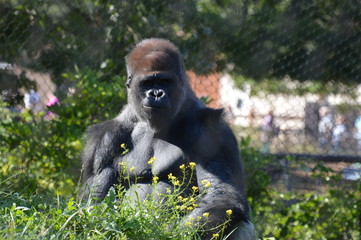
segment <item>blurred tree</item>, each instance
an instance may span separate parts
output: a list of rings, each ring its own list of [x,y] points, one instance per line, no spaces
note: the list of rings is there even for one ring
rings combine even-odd
[[[74,69],[75,64],[80,68],[85,66],[96,68],[104,73],[103,80],[114,74],[125,74],[123,58],[134,44],[144,38],[151,37],[163,37],[174,41],[185,53],[185,57],[189,59],[197,55],[197,48],[200,54],[210,55],[214,52],[206,50],[207,43],[202,42],[188,50],[189,45],[187,41],[191,38],[198,38],[198,34],[193,33],[198,31],[194,21],[197,16],[197,10],[194,1],[171,2],[138,0],[138,1],[95,0],[79,1],[53,1],[44,2],[34,1],[1,1],[0,10],[3,16],[0,22],[0,28],[4,29],[0,35],[0,41],[5,43],[0,49],[0,60],[41,71],[51,71],[57,80],[63,81],[58,76],[70,69]],[[206,57],[200,56],[193,59],[207,59],[214,61],[212,56]]]
[[[258,79],[269,78],[282,78],[286,76],[299,80],[314,80],[344,82],[361,82],[361,1],[308,1],[304,0],[258,1],[247,0],[240,3],[231,0],[222,2],[226,7],[221,9],[221,13],[223,24],[217,23],[213,24],[228,26],[223,28],[218,28],[217,36],[227,36],[222,50],[225,54],[227,62],[233,62],[238,73]]]
[[[0,43],[0,60],[42,71],[51,71],[58,84],[62,83],[61,73],[73,70],[75,65],[80,68],[87,66],[100,71],[100,80],[109,79],[109,75],[125,75],[123,58],[135,43],[144,38],[151,37],[163,37],[172,40],[180,49],[183,54],[187,67],[201,73],[224,70],[228,63],[233,63],[235,73],[256,79],[290,77],[301,81],[308,80],[355,82],[361,82],[361,3],[357,1],[330,1],[282,0],[278,1],[234,0],[169,1],[151,0],[120,1],[114,0],[56,1],[16,0],[12,1],[0,0]]]

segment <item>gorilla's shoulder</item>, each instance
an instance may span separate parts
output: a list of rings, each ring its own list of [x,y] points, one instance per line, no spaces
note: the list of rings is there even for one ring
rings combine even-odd
[[[125,135],[130,134],[130,133],[134,127],[136,120],[133,115],[129,112],[129,110],[128,106],[125,106],[124,108],[118,116],[113,119],[102,122],[91,126],[87,128],[86,135],[86,136],[95,138],[99,139],[100,138],[105,134],[120,135],[118,134]]]
[[[191,115],[190,119],[194,122],[195,126],[199,127],[201,129],[206,130],[210,130],[213,132],[219,132],[226,124],[224,120],[224,111],[222,108],[218,109],[214,109],[206,107],[201,107],[203,108],[196,108],[189,111],[188,115]]]
[[[237,146],[237,142],[235,137],[231,129],[228,125],[224,119],[224,109],[215,109],[205,107],[192,110],[194,124],[191,133],[190,133],[195,141],[194,149],[200,154],[206,156],[212,155],[221,150],[222,149],[231,147],[233,148]]]
[[[94,137],[103,135],[105,133],[109,131],[113,131],[117,128],[119,124],[113,119],[111,120],[106,121],[96,124],[92,125],[88,127],[86,133],[88,136],[90,135]]]
[[[204,124],[209,127],[217,127],[224,123],[223,121],[224,113],[224,109],[220,108],[221,109],[214,109],[206,107],[199,110],[203,124]]]

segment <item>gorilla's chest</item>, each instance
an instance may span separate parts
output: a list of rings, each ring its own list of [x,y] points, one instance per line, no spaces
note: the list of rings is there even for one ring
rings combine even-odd
[[[128,176],[139,181],[149,181],[155,176],[159,177],[159,179],[167,179],[169,174],[177,175],[181,172],[180,166],[189,162],[189,159],[183,150],[182,147],[168,141],[160,139],[154,137],[152,133],[148,131],[144,131],[143,133],[137,133],[132,139],[132,148],[122,159],[124,165],[127,169]]]

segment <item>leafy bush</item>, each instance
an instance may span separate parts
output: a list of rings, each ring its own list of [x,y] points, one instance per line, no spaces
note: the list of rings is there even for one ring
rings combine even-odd
[[[41,116],[32,116],[28,111],[20,115],[22,119],[31,119],[31,122],[18,121],[13,118],[6,123],[2,122],[0,141],[0,168],[1,172],[0,179],[2,183],[2,187],[24,192],[25,191],[30,192],[44,190],[45,189],[57,194],[70,194],[75,185],[73,173],[74,165],[79,166],[77,158],[82,145],[80,139],[81,132],[73,126],[68,128],[59,121],[48,122],[41,120]]]
[[[62,74],[64,78],[75,86],[75,93],[61,101],[61,106],[50,108],[52,112],[56,113],[59,117],[49,121],[44,120],[44,113],[34,115],[27,111],[21,112],[20,117],[15,113],[10,112],[5,103],[1,103],[0,110],[0,183],[4,188],[22,192],[30,192],[49,191],[53,194],[69,195],[74,193],[81,168],[79,156],[82,146],[82,136],[87,126],[112,117],[117,114],[125,102],[124,79],[116,76],[111,79],[112,85],[107,81],[98,80],[100,73],[89,69],[84,69],[73,73]]]
[[[257,229],[259,236],[265,239],[328,239],[341,240],[358,239],[361,237],[360,232],[361,200],[361,181],[344,188],[337,187],[340,182],[340,178],[335,175],[330,182],[330,175],[334,174],[331,169],[325,167],[322,162],[318,162],[312,170],[311,175],[319,179],[326,184],[329,183],[327,192],[310,192],[306,193],[290,192],[285,193],[276,188],[271,185],[271,179],[267,171],[271,168],[278,167],[282,167],[277,159],[271,156],[261,154],[255,149],[249,146],[250,138],[241,140],[241,150],[242,158],[245,164],[248,199],[253,213],[253,220]],[[292,158],[287,157],[284,161],[295,162]]]
[[[183,210],[174,210],[180,205],[179,201],[168,202],[167,211],[156,202],[137,203],[135,207],[118,200],[123,196],[117,196],[112,191],[103,202],[94,206],[90,203],[82,204],[78,203],[72,198],[67,200],[60,196],[55,200],[54,195],[75,196],[80,169],[79,153],[82,147],[82,136],[87,126],[114,117],[125,103],[124,79],[117,76],[107,79],[97,70],[83,69],[61,75],[75,88],[75,93],[61,100],[62,106],[49,109],[60,116],[50,121],[44,121],[44,114],[34,115],[26,110],[19,115],[10,111],[5,102],[0,102],[0,238],[14,238],[39,239],[39,237],[59,239],[100,238],[131,239],[142,237],[146,239],[191,239],[196,236],[196,228],[188,228],[180,221]],[[337,188],[340,179],[327,180],[332,171],[319,162],[312,170],[312,175],[330,183],[326,192],[310,192],[306,193],[282,192],[271,185],[271,177],[267,171],[271,168],[282,168],[278,160],[271,156],[260,154],[257,149],[250,147],[250,138],[242,139],[240,147],[245,169],[248,200],[253,212],[252,216],[260,237],[267,239],[360,239],[359,217],[361,213],[361,183],[359,182],[347,188]],[[290,157],[284,161],[293,161]]]

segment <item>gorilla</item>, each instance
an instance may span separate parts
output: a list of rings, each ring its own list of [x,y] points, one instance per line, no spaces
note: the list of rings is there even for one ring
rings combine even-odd
[[[84,198],[91,198],[103,199],[113,185],[121,184],[126,190],[126,195],[142,200],[154,192],[163,193],[170,189],[174,190],[174,186],[169,178],[169,174],[181,178],[185,177],[180,168],[184,164],[192,163],[194,167],[194,174],[187,175],[185,181],[192,184],[185,184],[183,194],[191,193],[194,186],[198,187],[200,195],[196,207],[184,217],[185,221],[199,218],[205,213],[210,213],[207,221],[203,222],[205,229],[210,229],[223,223],[227,217],[227,210],[232,210],[232,217],[224,232],[232,236],[226,239],[255,239],[255,232],[249,217],[249,209],[246,199],[242,176],[242,168],[236,138],[223,119],[223,110],[207,108],[196,96],[189,85],[185,72],[185,68],[178,49],[168,40],[152,38],[141,41],[126,57],[128,102],[119,115],[113,119],[90,127],[87,131],[87,141],[82,158],[82,177],[83,181],[82,194]],[[210,230],[201,233],[201,239],[211,239],[214,232]],[[155,188],[152,180],[155,175],[159,179]],[[129,166],[130,170],[123,171],[123,165]],[[150,159],[154,160],[153,164],[148,164]],[[128,181],[121,180],[126,176]],[[205,182],[210,183],[206,187]]]

